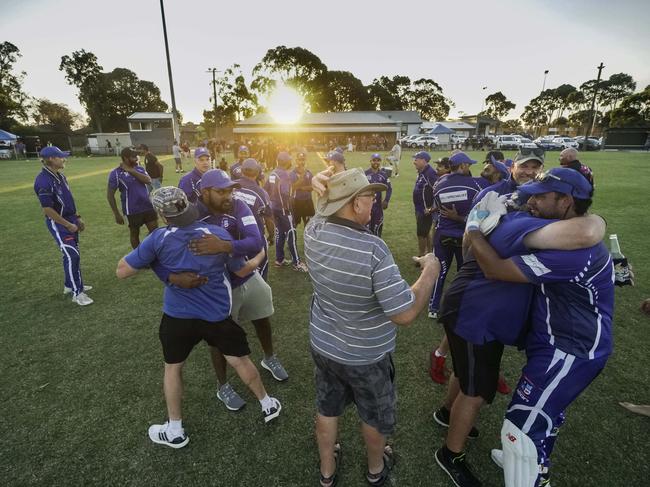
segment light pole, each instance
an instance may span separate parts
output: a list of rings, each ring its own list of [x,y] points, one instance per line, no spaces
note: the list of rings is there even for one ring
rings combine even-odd
[[[597,68],[598,70],[598,74],[595,87],[591,105],[591,111],[590,111],[592,118],[587,124],[583,143],[583,147],[586,152],[588,149],[587,141],[594,123],[595,123],[595,107],[601,76],[602,71],[605,67],[602,62]]]
[[[217,102],[216,79],[216,73],[219,72],[216,68],[207,68],[209,69],[205,72],[212,73],[213,97],[213,108],[214,112],[215,132],[215,139],[217,138],[218,132],[217,134],[218,129],[217,114]]]
[[[481,110],[478,115],[477,113],[476,120],[476,137],[478,141],[479,125],[479,118],[484,109],[485,103],[484,91],[487,89],[487,86],[483,86],[482,89],[482,106]]]
[[[169,51],[165,17],[163,0],[160,0],[160,4],[162,20],[164,38],[168,73],[172,105],[173,127],[172,126],[174,140],[179,142],[180,131],[178,123],[178,119],[175,98],[171,65]]]
[[[543,84],[542,88],[542,92],[544,92],[545,88],[545,85],[548,73],[549,73],[549,70],[545,70],[544,73]]]

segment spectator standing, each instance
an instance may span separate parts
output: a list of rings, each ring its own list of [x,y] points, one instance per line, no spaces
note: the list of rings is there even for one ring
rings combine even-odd
[[[160,163],[155,155],[149,151],[147,144],[141,144],[138,149],[144,153],[145,169],[151,180],[150,187],[149,185],[150,192],[161,187],[163,180],[164,166]]]

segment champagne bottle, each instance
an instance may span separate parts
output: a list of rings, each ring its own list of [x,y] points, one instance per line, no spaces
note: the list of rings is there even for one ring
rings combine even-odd
[[[621,250],[617,235],[612,233],[610,236],[610,252],[613,261],[614,267],[615,285],[620,286],[633,285],[633,275],[630,269],[627,258],[626,259]]]

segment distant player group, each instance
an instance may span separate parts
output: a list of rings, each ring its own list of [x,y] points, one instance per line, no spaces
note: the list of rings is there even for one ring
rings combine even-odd
[[[214,168],[209,151],[201,146],[194,151],[194,168],[180,179],[179,187],[162,186],[163,167],[145,147],[122,149],[120,165],[108,175],[107,198],[117,224],[128,222],[132,251],[118,262],[117,277],[126,278],[150,268],[164,284],[163,311],[159,333],[165,364],[164,388],[168,421],[149,427],[150,440],[178,449],[190,442],[182,424],[182,367],[194,346],[204,339],[210,347],[210,357],[218,381],[217,398],[230,410],[240,410],[246,403],[227,380],[228,364],[259,401],[265,423],[279,417],[282,403],[266,393],[241,324],[252,322],[265,356],[259,364],[278,382],[290,377],[274,351],[271,320],[274,311],[271,287],[267,284],[269,246],[276,245],[273,266],[308,272],[314,286],[309,323],[310,347],[316,368],[317,414],[316,433],[321,461],[319,486],[337,485],[341,454],[336,420],[350,402],[354,402],[361,418],[368,459],[367,483],[384,486],[395,460],[386,441],[395,429],[394,366],[392,360],[397,326],[410,324],[423,307],[445,327],[444,340],[431,352],[431,379],[448,385],[447,396],[433,414],[434,422],[449,429],[444,444],[434,453],[435,461],[458,487],[483,485],[466,461],[465,442],[480,435],[475,423],[482,405],[491,403],[497,391],[509,392],[499,368],[505,344],[526,350],[526,362],[505,414],[500,449],[491,450],[492,459],[503,468],[506,487],[550,486],[550,456],[567,407],[599,375],[612,351],[613,268],[610,254],[602,243],[606,225],[600,217],[588,214],[594,190],[592,171],[578,161],[575,149],[560,153],[560,167],[544,172],[544,151],[524,148],[510,161],[497,151],[488,153],[480,177],[471,176],[470,167],[478,162],[456,150],[432,167],[430,154],[422,151],[413,156],[417,177],[412,194],[421,278],[410,287],[403,280],[382,237],[384,214],[392,198],[391,176],[398,171],[401,151],[386,158],[392,167],[383,167],[381,154],[371,154],[368,170],[347,169],[343,150],[333,150],[324,158],[330,168],[314,176],[305,166],[306,153],[297,153],[295,167],[289,152],[278,152],[277,166],[267,173],[243,145],[229,173]],[[81,277],[78,235],[85,227],[62,171],[68,154],[53,146],[42,149],[43,169],[33,185],[46,217],[46,225],[63,254],[64,290],[78,306],[93,304]],[[296,243],[296,225],[305,224],[305,262]],[[453,258],[458,272],[443,294],[443,287]],[[450,351],[454,372],[448,377],[444,360]],[[140,243],[139,232],[146,225],[149,236]],[[121,213],[114,200],[120,190]],[[314,208],[312,190],[320,195]],[[143,153],[145,168],[138,163]]]

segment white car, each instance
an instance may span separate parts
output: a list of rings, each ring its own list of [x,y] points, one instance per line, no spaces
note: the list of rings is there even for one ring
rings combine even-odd
[[[571,148],[579,149],[578,148],[578,144],[574,139],[567,137],[556,137],[551,141],[561,146],[562,149]]]
[[[400,139],[399,140],[400,145],[408,147],[410,142],[422,136],[422,134],[412,134],[404,137]]]
[[[408,141],[408,146],[412,148],[434,148],[439,144],[439,140],[437,136],[427,135],[423,135],[409,142]]]
[[[501,135],[497,137],[496,144],[496,150],[503,149],[513,149],[515,150],[519,148],[520,143],[519,136],[513,135]]]

